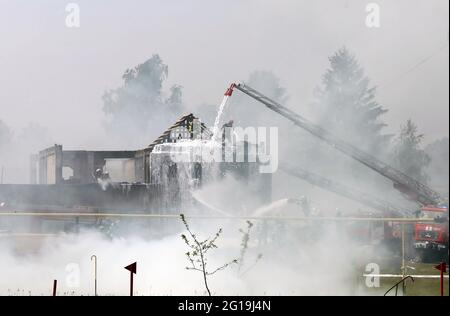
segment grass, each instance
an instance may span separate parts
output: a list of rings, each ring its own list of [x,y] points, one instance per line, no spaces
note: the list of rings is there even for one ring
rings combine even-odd
[[[430,279],[415,278],[413,283],[409,278],[406,282],[406,296],[440,296],[440,278]],[[369,295],[382,295],[391,287],[401,279],[399,278],[380,278],[380,288],[367,288],[365,285],[365,279],[361,277],[362,281],[360,285],[359,283],[360,288],[364,288],[364,292]],[[408,267],[407,274],[412,275],[440,275],[440,272],[433,267],[437,264],[431,264],[407,262],[406,264]],[[401,274],[399,266],[398,268],[391,267],[381,271],[382,274]],[[449,297],[449,280],[444,278],[444,295]],[[389,294],[390,295],[394,295],[395,291],[395,287]],[[401,295],[401,286],[399,286],[399,295]],[[448,273],[444,274],[448,276]]]

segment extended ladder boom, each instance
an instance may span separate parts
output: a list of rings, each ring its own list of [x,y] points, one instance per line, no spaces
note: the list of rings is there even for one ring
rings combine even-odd
[[[252,88],[242,83],[238,84],[232,84],[229,91],[235,88],[246,94],[265,105],[270,109],[278,113],[292,122],[296,125],[306,130],[313,135],[323,140],[340,151],[356,160],[389,179],[392,181],[395,188],[405,194],[411,199],[422,205],[434,204],[438,204],[440,200],[439,194],[428,187],[376,158],[341,140],[336,137],[331,133],[307,120],[296,113],[264,95]]]
[[[347,186],[335,181],[325,178],[321,176],[298,167],[294,167],[282,162],[280,169],[291,175],[306,181],[311,184],[321,188],[358,202],[377,210],[387,214],[388,216],[393,213],[403,216],[409,215],[407,212],[396,206],[390,204],[383,200],[353,188]]]

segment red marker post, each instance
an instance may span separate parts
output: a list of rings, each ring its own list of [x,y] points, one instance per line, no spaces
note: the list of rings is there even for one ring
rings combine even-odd
[[[125,269],[129,270],[130,272],[130,296],[133,296],[133,274],[136,274],[137,268],[137,262],[135,262],[125,267]]]
[[[444,262],[442,262],[438,265],[434,267],[440,271],[440,295],[443,296],[444,296],[444,274],[446,271],[446,263]]]

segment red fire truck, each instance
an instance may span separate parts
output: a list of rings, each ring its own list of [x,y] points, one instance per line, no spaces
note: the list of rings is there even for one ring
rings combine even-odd
[[[448,235],[449,231],[448,212],[448,206],[426,206],[421,208],[421,217],[426,218],[432,218],[434,222],[416,223],[414,229],[414,247],[419,257],[424,262],[435,262],[444,261],[448,263],[449,254],[448,250],[449,242]]]

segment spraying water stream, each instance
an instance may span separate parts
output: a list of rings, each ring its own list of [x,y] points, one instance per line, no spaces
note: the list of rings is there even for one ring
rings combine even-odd
[[[202,204],[208,208],[222,215],[232,217],[232,214],[231,214],[220,209],[212,205],[201,198],[197,192],[191,191],[192,197],[198,202]]]
[[[227,102],[229,98],[229,95],[225,95],[219,108],[217,115],[215,119],[215,123],[214,123],[212,139],[211,139],[213,142],[218,140],[217,137],[219,133],[219,126],[221,117],[226,106]]]
[[[300,206],[302,202],[301,199],[293,198],[285,198],[281,199],[265,205],[255,210],[251,215],[256,217],[266,215],[270,213],[274,213],[276,215],[280,215],[283,210],[283,206],[284,207],[290,204],[298,205]]]
[[[215,181],[220,172],[220,166],[214,162],[222,160],[222,145],[219,141],[220,135],[220,127],[221,119],[230,95],[224,95],[216,116],[212,132],[211,139],[182,139],[174,142],[159,144],[154,147],[152,154],[152,165],[171,166],[174,162],[177,167],[170,167],[172,171],[176,173],[176,180],[178,189],[174,187],[168,190],[180,190],[180,192],[190,192],[187,197],[181,197],[185,201],[194,200],[217,213],[227,216],[232,215],[211,205],[198,196],[195,192],[200,182],[204,182],[196,174],[195,170],[200,170],[201,177],[205,182]],[[157,181],[169,186],[169,167],[165,168],[154,168],[152,171],[152,177]]]

